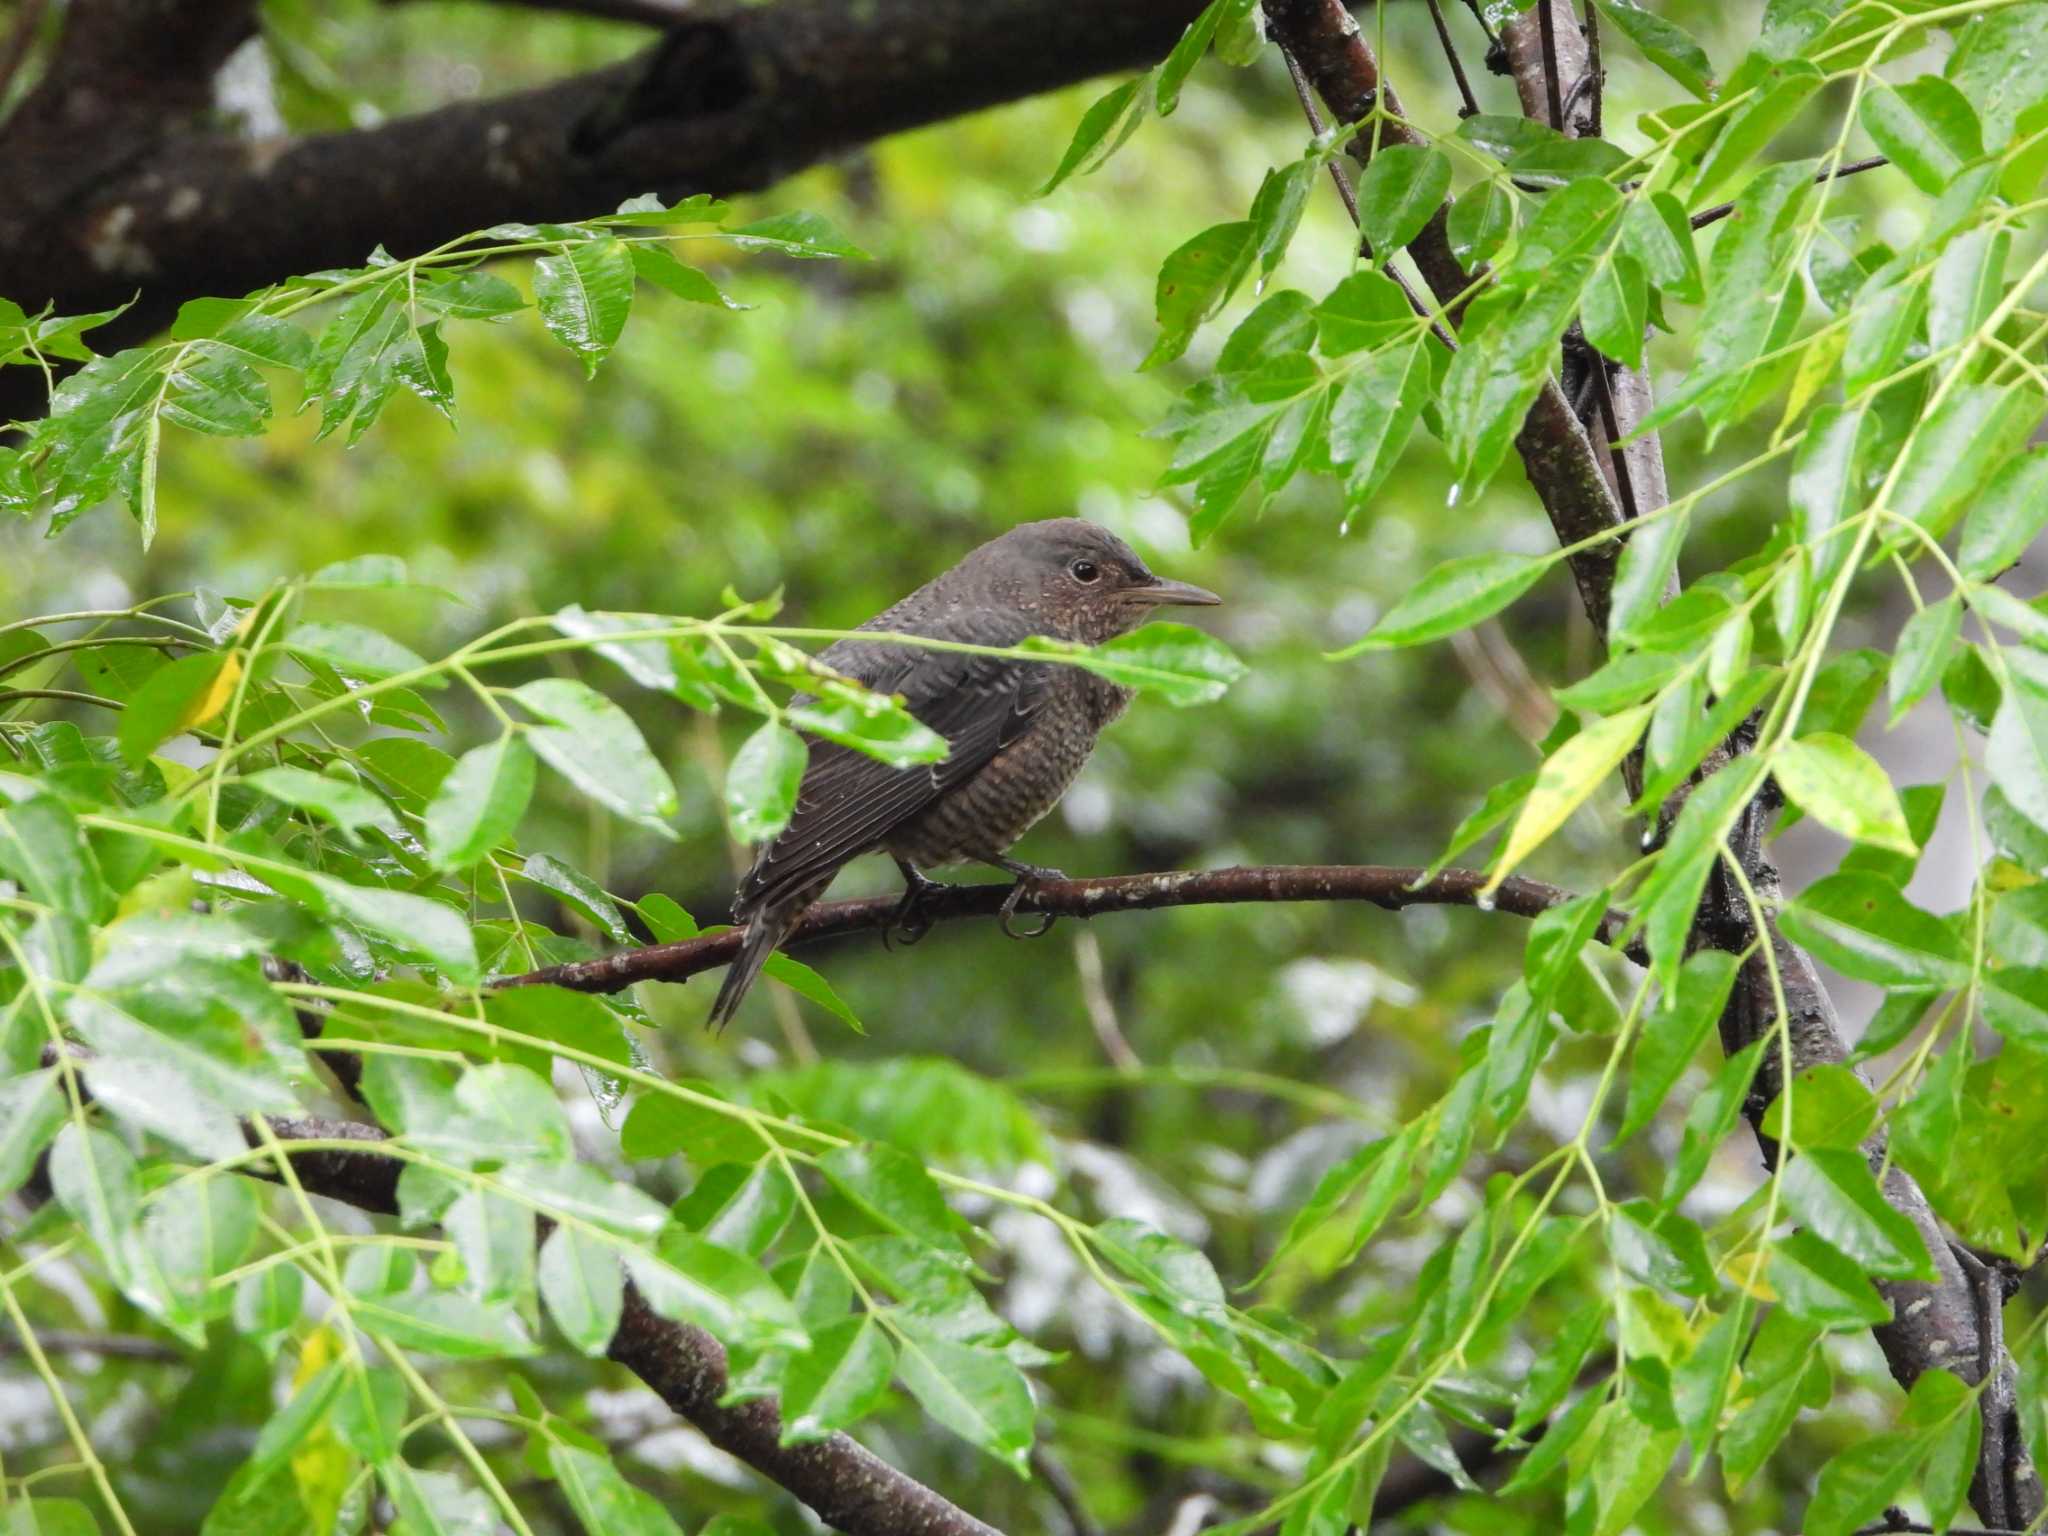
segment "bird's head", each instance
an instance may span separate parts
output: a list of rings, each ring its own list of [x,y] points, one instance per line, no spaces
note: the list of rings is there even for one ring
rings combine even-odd
[[[984,547],[994,578],[1014,599],[1036,611],[1046,635],[1095,645],[1136,628],[1162,606],[1216,606],[1222,599],[1201,587],[1156,576],[1124,541],[1100,526],[1081,519],[1055,519],[1023,524]]]

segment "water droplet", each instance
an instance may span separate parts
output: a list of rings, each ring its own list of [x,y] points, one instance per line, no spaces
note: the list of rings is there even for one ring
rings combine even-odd
[[[1491,913],[1495,910],[1497,902],[1497,892],[1490,888],[1481,891],[1474,897],[1474,905],[1479,911]]]
[[[1447,494],[1446,503],[1447,507],[1456,507],[1460,500],[1463,488],[1462,482],[1452,484]]]
[[[1645,827],[1640,840],[1640,846],[1643,851],[1651,851],[1656,845],[1657,837],[1655,825]]]

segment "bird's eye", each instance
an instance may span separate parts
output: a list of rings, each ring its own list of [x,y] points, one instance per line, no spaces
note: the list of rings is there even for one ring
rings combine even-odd
[[[1094,561],[1086,558],[1078,558],[1071,563],[1070,572],[1075,579],[1084,583],[1091,583],[1097,580],[1100,574],[1100,569]]]

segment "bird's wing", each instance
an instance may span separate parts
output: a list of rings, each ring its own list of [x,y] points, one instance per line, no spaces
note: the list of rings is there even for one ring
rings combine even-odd
[[[880,692],[901,693],[911,713],[949,741],[951,755],[940,763],[894,768],[841,745],[814,740],[791,822],[761,853],[741,884],[734,915],[739,919],[826,879],[844,862],[878,846],[893,831],[972,776],[1026,729],[1049,695],[1054,666],[863,640],[848,640],[829,649],[819,659]],[[982,644],[1016,644],[1024,635],[992,630],[984,616],[982,622],[951,626],[966,632],[933,636]],[[887,613],[873,627],[886,627]]]

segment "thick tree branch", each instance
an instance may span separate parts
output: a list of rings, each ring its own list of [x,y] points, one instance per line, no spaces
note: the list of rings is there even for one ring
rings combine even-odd
[[[1501,36],[1524,115],[1545,123],[1559,117],[1567,137],[1599,136],[1598,64],[1587,35],[1564,0],[1538,0],[1537,6],[1503,25]],[[1654,405],[1648,370],[1615,365],[1601,357],[1574,328],[1568,335],[1566,375],[1589,372],[1596,375],[1596,397],[1613,419],[1602,424],[1609,446],[1608,481],[1630,517],[1658,509],[1670,500],[1659,434],[1651,434],[1623,447],[1613,446],[1629,436]],[[1587,609],[1604,635],[1604,603],[1598,615]],[[1675,571],[1666,594],[1677,594]]]
[[[1175,871],[1044,882],[1027,891],[1017,913],[1084,918],[1110,913],[1199,905],[1286,902],[1363,902],[1391,911],[1419,905],[1477,905],[1488,875],[1478,870],[1450,869],[1425,882],[1420,867],[1366,866],[1239,867],[1204,871]],[[679,981],[726,964],[738,948],[740,931],[728,930],[706,936],[618,952],[591,960],[554,966],[500,980],[500,986],[550,984],[587,992],[610,993],[646,980]],[[863,931],[886,931],[898,916],[898,897],[886,896],[816,904],[809,909],[790,937],[796,945]],[[1014,887],[999,882],[947,887],[928,896],[918,917],[935,922],[996,915]],[[1501,883],[1492,904],[1497,910],[1531,918],[1572,898],[1570,891],[1513,876]],[[1609,939],[1627,921],[1625,914],[1611,911],[1601,925],[1600,938]]]
[[[626,1367],[715,1445],[800,1499],[827,1525],[847,1536],[1002,1536],[1001,1532],[972,1516],[844,1435],[794,1446],[782,1445],[779,1403],[770,1397],[732,1405],[721,1402],[730,1381],[725,1347],[701,1329],[669,1320],[654,1312],[628,1277],[620,1323],[607,1350],[609,1358]],[[295,1178],[307,1191],[372,1214],[396,1215],[403,1160],[378,1151],[386,1133],[364,1122],[313,1116],[269,1117],[269,1132],[283,1146]],[[51,1197],[47,1151],[20,1194],[37,1205]],[[304,1141],[362,1143],[360,1152],[291,1145]],[[253,1124],[243,1126],[251,1148],[265,1146],[264,1134]],[[242,1170],[270,1180],[278,1175],[256,1163]]]
[[[38,168],[0,204],[0,293],[32,310],[47,301],[68,314],[140,300],[100,337],[120,346],[156,331],[187,298],[244,292],[299,273],[361,262],[376,244],[405,256],[502,221],[570,220],[609,211],[635,193],[745,192],[879,137],[1146,62],[1163,55],[1201,8],[1201,0],[1132,0],[1110,7],[1062,0],[789,0],[704,4],[636,59],[521,93],[453,105],[358,131],[254,141],[217,131],[204,121],[211,70],[253,27],[251,0],[74,0],[49,72],[0,132],[0,163]],[[32,390],[9,381],[16,394],[0,398],[0,421],[41,410]]]
[[[1992,1383],[1978,1399],[1985,1430],[1971,1492],[1971,1503],[1989,1526],[2026,1527],[2043,1513],[2043,1487],[2018,1431],[2014,1363],[2001,1342],[2003,1296],[1974,1287],[1915,1179],[1888,1161],[1881,1132],[1866,1147],[1889,1204],[1911,1221],[1934,1259],[1936,1282],[1874,1281],[1893,1309],[1893,1320],[1872,1330],[1897,1381],[1909,1388],[1927,1369],[1949,1369],[1973,1384],[1990,1376]],[[1810,957],[1771,927],[1769,938],[1786,1009],[1785,1046],[1794,1073],[1846,1061],[1849,1053],[1831,998]],[[1776,1040],[1777,1010],[1769,964],[1760,953],[1748,961],[1719,1024],[1724,1051],[1731,1055],[1758,1040]],[[1734,952],[1749,948],[1755,927],[1747,897],[1723,865],[1710,880],[1694,930],[1696,943]],[[1767,912],[1776,906],[1780,888],[1776,869],[1764,852],[1764,838],[1780,803],[1769,789],[1746,808],[1727,845]],[[1763,1114],[1783,1087],[1783,1063],[1777,1045],[1766,1045],[1745,1110],[1767,1166],[1775,1166],[1779,1148],[1763,1129]],[[1738,737],[1738,753],[1750,744]]]
[[[1621,515],[1595,448],[1553,379],[1546,381],[1515,441],[1528,477],[1563,543],[1575,543],[1613,528]],[[1333,115],[1347,124],[1362,121],[1381,99],[1383,86],[1376,60],[1340,0],[1263,0],[1270,35],[1298,63]],[[1463,308],[1454,303],[1472,281],[1450,249],[1445,210],[1441,208],[1407,249],[1438,302],[1453,306],[1451,320],[1461,320]],[[1610,540],[1573,556],[1571,566],[1585,607],[1603,634],[1618,549]],[[1395,119],[1379,124],[1382,143],[1421,143],[1421,136],[1408,126],[1398,98],[1386,88],[1385,106]],[[1351,153],[1362,161],[1369,159],[1372,135],[1360,134],[1351,141]]]

